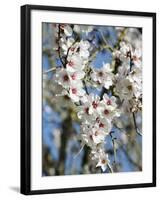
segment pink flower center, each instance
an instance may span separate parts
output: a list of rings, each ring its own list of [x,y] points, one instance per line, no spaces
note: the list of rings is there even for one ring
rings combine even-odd
[[[93,140],[93,136],[91,135],[89,136],[91,140]]]
[[[106,160],[104,159],[100,162],[103,164],[107,163],[106,162]]]
[[[107,105],[111,105],[112,104],[111,100],[107,100]]]
[[[89,114],[89,108],[87,108],[89,107],[85,108],[85,113],[88,114]]]
[[[104,124],[102,123],[100,123],[99,126],[100,128],[104,128]]]
[[[77,89],[76,88],[72,88],[72,93],[75,94],[77,93]]]
[[[64,75],[63,78],[64,81],[68,81],[69,79],[68,75]]]
[[[73,47],[69,50],[74,51],[76,49]]]
[[[104,111],[105,116],[106,115],[110,114],[109,113],[109,112],[106,108]]]
[[[74,81],[76,79],[76,75],[75,72],[72,76],[71,74],[71,77]]]
[[[139,60],[137,56],[133,56],[133,60],[136,61],[138,61]]]
[[[99,72],[98,74],[101,78],[103,76],[103,72]]]
[[[127,87],[129,91],[132,91],[133,87],[132,89],[132,85],[128,85]]]
[[[69,61],[68,64],[70,67],[73,67],[74,63],[73,61]]]
[[[98,106],[98,105],[94,100],[92,104],[92,105],[95,110]]]

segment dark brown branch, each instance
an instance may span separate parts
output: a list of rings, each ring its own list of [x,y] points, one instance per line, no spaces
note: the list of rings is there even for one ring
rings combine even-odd
[[[58,55],[62,65],[63,65],[64,69],[65,67],[65,63],[64,63],[62,58],[61,55],[60,50],[61,50],[59,42],[61,38],[61,33],[60,29],[61,31],[60,25],[59,23],[58,28],[58,42],[57,40],[58,46],[58,48],[57,52],[58,50]]]
[[[65,64],[67,64],[67,60],[69,53],[70,49],[75,45],[79,38],[77,37],[70,47],[68,48],[67,53],[65,59]]]
[[[141,132],[140,132],[138,127],[137,126],[136,117],[134,111],[132,114],[135,128],[137,134],[141,136],[142,136]]]
[[[114,163],[116,163],[116,153],[115,140],[118,138],[113,137],[112,133],[114,133],[112,130],[109,134],[111,138],[113,147],[114,157]]]
[[[72,130],[71,126],[72,127],[71,123],[71,119],[69,116],[67,119],[63,121],[62,126],[61,141],[61,145],[59,151],[59,158],[56,169],[56,175],[64,175],[65,173],[65,165],[66,155],[66,151],[68,139],[69,138],[72,131],[71,128]]]
[[[87,94],[89,95],[89,94],[85,81],[83,79],[82,83],[83,81],[84,88]]]
[[[89,147],[88,147],[85,145],[83,149],[84,153],[82,161],[82,169],[84,169],[85,165],[88,163],[89,159]]]

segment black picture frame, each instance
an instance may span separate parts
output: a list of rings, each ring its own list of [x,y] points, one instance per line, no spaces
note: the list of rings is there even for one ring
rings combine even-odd
[[[86,191],[101,190],[124,189],[130,188],[151,187],[156,186],[156,13],[143,12],[127,11],[107,10],[95,9],[83,8],[61,7],[48,6],[38,5],[25,5],[21,7],[21,182],[20,180],[21,190],[20,188],[21,193],[26,195],[41,194],[57,193],[74,192]],[[153,33],[152,45],[153,49],[153,91],[152,95],[153,103],[153,145],[152,154],[153,158],[152,169],[153,167],[152,176],[152,183],[130,184],[122,185],[104,186],[86,187],[70,188],[66,188],[43,190],[31,190],[31,138],[31,77],[31,11],[34,10],[56,11],[75,12],[92,13],[99,14],[123,15],[130,16],[134,16],[151,17],[153,21],[152,33]]]

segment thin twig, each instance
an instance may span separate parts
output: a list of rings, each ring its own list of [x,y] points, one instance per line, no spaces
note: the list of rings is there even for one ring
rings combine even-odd
[[[121,33],[117,42],[115,46],[116,49],[119,48],[120,43],[124,38],[126,34],[127,30],[127,28],[124,28],[122,32],[121,30]]]
[[[100,47],[95,50],[97,51],[94,51],[92,55],[90,57],[88,63],[92,62],[95,57],[96,59],[97,54],[101,51],[105,49],[110,50],[112,52],[113,52],[113,48],[110,46],[106,44],[104,45],[103,45]]]
[[[110,50],[111,52],[115,51],[113,49],[108,43],[105,37],[104,38],[104,33],[103,35],[102,31],[100,31],[102,37],[105,43],[104,49]]]
[[[80,153],[81,153],[84,148],[85,144],[84,143],[78,152],[74,157],[74,159],[76,159]]]
[[[135,113],[133,112],[132,114],[135,128],[137,134],[141,136],[142,136],[142,135],[137,126],[136,117],[135,118]],[[129,52],[130,57],[129,55],[130,59],[130,73],[132,71],[132,67],[131,58],[131,52]]]
[[[141,136],[142,136],[141,131],[140,133],[138,126],[137,128],[136,116],[135,118],[135,113],[133,112],[132,114],[135,128],[137,134]]]
[[[85,81],[83,79],[82,83],[83,82],[84,87],[87,94],[89,95],[89,94]]]
[[[105,44],[109,45],[108,44],[108,43],[105,37],[104,36],[104,35],[100,29],[99,33],[100,31],[103,41],[104,39]]]
[[[56,67],[53,67],[48,70],[43,72],[43,74],[45,74],[56,70]]]
[[[108,169],[112,174],[113,172],[113,170],[110,164],[108,163],[107,165]]]
[[[114,163],[116,163],[116,151],[115,142],[116,138],[112,136],[112,133],[114,133],[112,130],[109,134],[111,138],[113,146],[114,156]]]

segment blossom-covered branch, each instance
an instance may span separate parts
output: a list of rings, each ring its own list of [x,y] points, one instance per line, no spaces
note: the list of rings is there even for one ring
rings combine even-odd
[[[140,133],[135,118],[135,113],[142,110],[142,61],[141,48],[136,48],[132,46],[132,44],[124,40],[122,36],[126,33],[126,29],[120,32],[120,37],[118,41],[119,43],[111,46],[101,31],[100,34],[104,42],[100,47],[96,48],[91,40],[77,37],[80,27],[77,25],[62,24],[57,26],[57,29],[58,57],[62,67],[54,67],[46,72],[54,71],[53,81],[61,87],[60,93],[56,94],[56,96],[67,96],[76,108],[78,118],[80,122],[81,136],[82,145],[86,145],[90,150],[90,159],[94,162],[96,167],[101,167],[102,171],[106,171],[107,169],[111,172],[113,172],[112,166],[108,154],[105,149],[106,137],[110,134],[113,144],[114,149],[114,139],[111,134],[114,127],[114,123],[119,120],[121,116],[127,112],[133,114],[134,124],[135,128],[138,134]],[[92,64],[92,62],[96,57],[98,55],[99,49],[108,49],[112,57],[112,62],[104,62],[99,68],[95,68]],[[101,92],[94,93],[89,89],[94,88]],[[89,27],[88,32],[93,31],[93,27]],[[116,163],[116,153],[114,150],[114,160]]]

